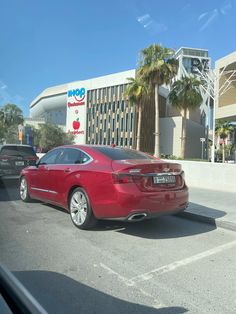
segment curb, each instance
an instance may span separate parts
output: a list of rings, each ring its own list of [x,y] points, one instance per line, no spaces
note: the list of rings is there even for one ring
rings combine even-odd
[[[233,223],[229,221],[222,220],[218,220],[208,216],[205,216],[189,212],[185,211],[180,213],[179,212],[178,216],[195,221],[196,221],[209,224],[214,226],[216,227],[220,227],[228,230],[235,231],[236,231],[236,223]]]

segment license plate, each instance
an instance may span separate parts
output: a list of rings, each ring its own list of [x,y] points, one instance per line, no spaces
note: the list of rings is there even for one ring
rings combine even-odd
[[[24,166],[24,161],[16,161],[15,164],[17,166]]]
[[[153,177],[153,183],[156,184],[172,184],[176,182],[176,180],[175,176],[171,175],[162,175],[164,176],[159,176]]]

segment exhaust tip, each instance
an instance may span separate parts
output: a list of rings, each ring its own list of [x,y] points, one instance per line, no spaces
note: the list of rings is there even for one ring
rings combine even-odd
[[[147,214],[145,213],[138,213],[131,215],[128,219],[128,221],[140,221],[146,218],[144,217],[147,217]]]

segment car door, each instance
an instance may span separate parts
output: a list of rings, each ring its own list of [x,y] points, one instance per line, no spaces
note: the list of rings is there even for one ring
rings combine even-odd
[[[75,180],[74,176],[75,176],[83,165],[83,164],[88,163],[92,158],[78,148],[64,148],[58,159],[57,164],[51,165],[50,164],[51,182],[52,183],[51,190],[55,191],[51,194],[51,198],[54,202],[64,206],[66,202],[67,196],[67,192],[70,187],[71,183]]]
[[[32,170],[30,188],[32,196],[38,198],[42,200],[49,201],[52,199],[52,195],[55,193],[52,188],[52,184],[53,180],[50,169],[52,166],[56,164],[59,157],[62,152],[62,149],[54,149],[41,158],[36,167]]]

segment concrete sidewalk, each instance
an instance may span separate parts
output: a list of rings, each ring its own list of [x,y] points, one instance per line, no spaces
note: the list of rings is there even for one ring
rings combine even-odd
[[[190,203],[188,209],[184,212],[179,215],[186,218],[203,222],[209,223],[219,227],[236,231],[236,193],[210,190],[197,188],[189,188],[190,196]]]

